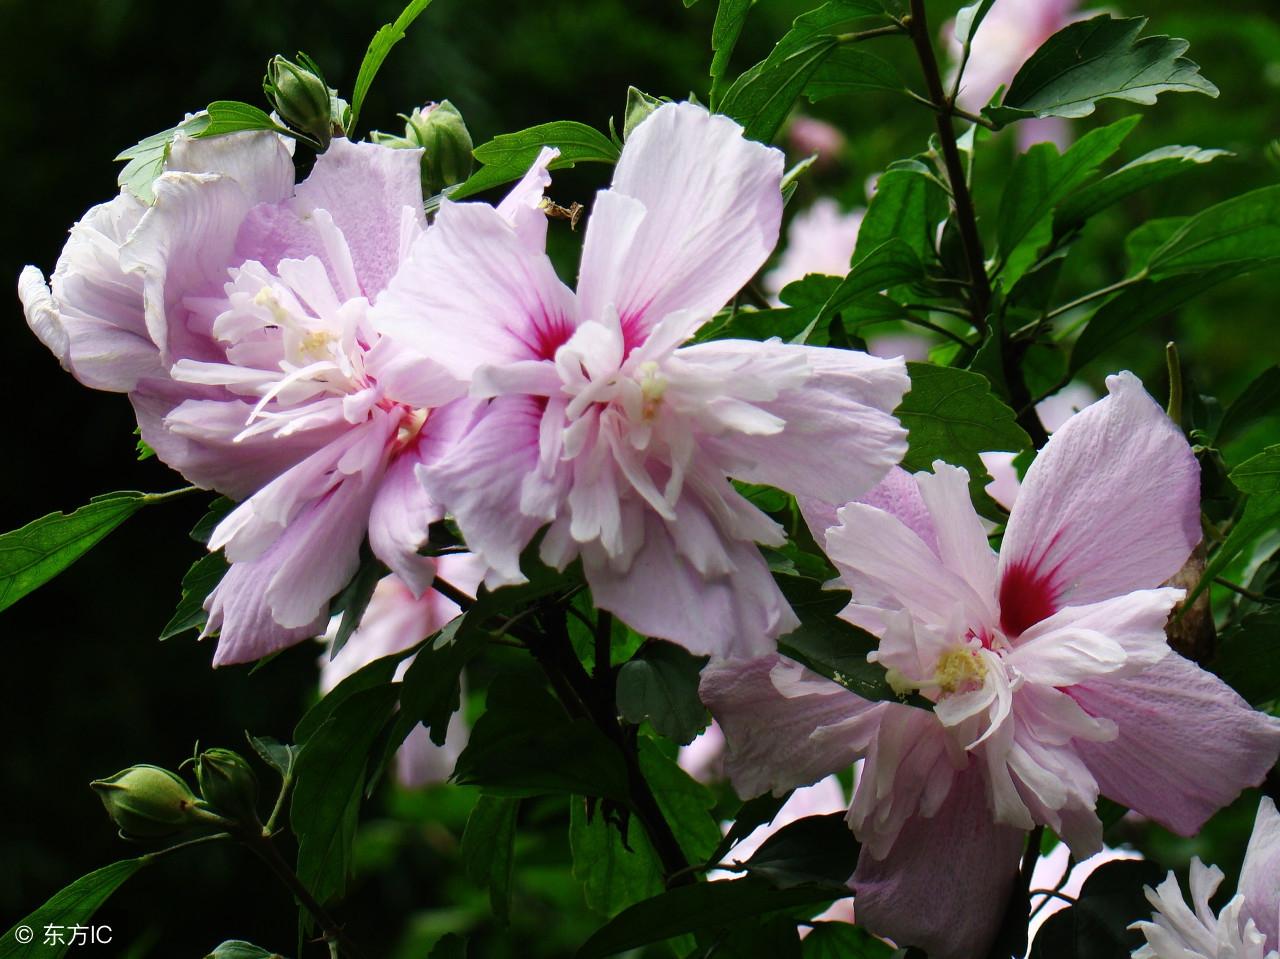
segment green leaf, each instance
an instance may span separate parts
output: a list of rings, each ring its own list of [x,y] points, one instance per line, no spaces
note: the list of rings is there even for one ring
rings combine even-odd
[[[236,508],[237,504],[232,500],[226,497],[219,496],[210,503],[207,511],[192,529],[189,534],[193,540],[207,546],[217,525]]]
[[[195,123],[189,126],[188,131],[193,138],[214,137],[236,132],[259,130],[267,130],[295,137],[293,132],[275,122],[269,114],[257,107],[244,102],[225,100],[211,102],[206,110],[207,118],[204,123]],[[198,121],[202,118],[197,116],[192,121]]]
[[[354,86],[347,129],[351,132],[355,130],[363,103],[375,77],[390,51],[405,35],[406,30],[430,4],[432,0],[411,0],[394,22],[383,26],[376,32],[369,45],[360,66]]]
[[[192,122],[188,120],[160,132],[144,138],[135,145],[120,152],[114,159],[118,161],[128,161],[118,176],[118,185],[149,205],[154,201],[153,182],[162,173],[174,138]]]
[[[835,287],[813,321],[809,325],[806,332],[821,328],[833,317],[861,305],[868,300],[877,300],[882,290],[911,283],[924,277],[924,268],[919,256],[905,240],[894,237],[863,256],[855,255],[855,261],[848,274]],[[785,289],[790,292],[793,283]]]
[[[765,793],[743,803],[734,817],[733,822],[725,836],[708,859],[711,862],[721,862],[735,845],[760,826],[771,822],[791,795],[791,791],[781,796],[775,796],[770,793]]]
[[[443,745],[451,716],[460,706],[462,669],[481,649],[485,635],[481,629],[469,627],[464,619],[455,621],[444,629],[436,640],[421,649],[406,671],[400,686],[400,708],[388,750],[394,751],[418,722],[427,726],[436,745]]]
[[[190,630],[203,630],[208,618],[203,605],[207,597],[218,585],[229,568],[222,551],[204,555],[192,565],[183,577],[181,585],[181,598],[173,615],[160,634],[159,639],[163,641]]]
[[[783,575],[776,580],[800,621],[800,626],[778,639],[779,652],[869,700],[897,700],[897,695],[888,685],[883,667],[867,661],[867,654],[878,648],[878,639],[836,616],[849,604],[849,594],[841,590],[825,590],[820,582]]]
[[[985,451],[1016,452],[1032,448],[1030,438],[1017,423],[1014,411],[992,394],[989,381],[979,373],[911,361],[907,365],[912,387],[895,413],[909,432],[907,453],[902,465],[909,471],[928,470],[937,459],[966,468],[970,477],[970,492],[977,504],[986,503],[985,487],[990,478],[978,454]]]
[[[997,246],[1001,261],[1007,263],[1013,258],[1017,247],[1040,226],[1047,241],[1054,207],[1096,172],[1101,163],[1114,154],[1141,118],[1130,116],[1107,126],[1089,131],[1061,156],[1053,143],[1036,144],[1018,158],[1004,187],[997,222]],[[1005,280],[1010,287],[1033,261],[1043,242],[1034,244]]]
[[[711,43],[713,54],[709,72],[712,80],[711,107],[714,111],[719,94],[719,87],[727,69],[732,52],[737,43],[750,9],[755,0],[720,0],[713,27]]]
[[[413,652],[411,648],[385,656],[364,666],[343,680],[309,709],[295,726],[293,737],[296,743],[303,745],[327,722],[338,707],[349,698],[363,691],[377,687],[390,687],[399,662]]]
[[[1145,280],[1124,290],[1096,311],[1073,346],[1068,371],[1073,375],[1122,339],[1159,317],[1164,316],[1207,290],[1239,275],[1243,270],[1236,266],[1226,266],[1205,273],[1175,276],[1158,282]]]
[[[920,262],[934,259],[934,237],[937,225],[947,217],[947,194],[939,182],[924,165],[916,161],[908,161],[892,167],[880,176],[873,196],[858,230],[857,244],[852,260],[858,265],[897,239],[908,247]]]
[[[736,923],[719,931],[708,948],[695,954],[696,959],[792,959],[802,959],[801,942],[796,921],[793,917],[784,914]]]
[[[690,862],[707,862],[720,841],[721,833],[717,820],[711,815],[716,799],[707,788],[690,777],[675,761],[664,754],[656,741],[641,736],[639,747],[639,765],[664,817],[670,824],[678,843]]]
[[[469,816],[461,843],[461,855],[467,875],[478,885],[489,889],[490,901],[495,916],[504,926],[509,920],[516,823],[519,806],[519,799],[494,796],[481,796]]]
[[[720,103],[720,109],[743,126],[745,137],[767,143],[773,139],[796,101],[817,69],[838,46],[834,37],[818,36],[780,56],[776,47],[774,53],[742,74],[726,92]]]
[[[239,940],[229,940],[218,945],[205,959],[284,959],[278,953],[274,953],[247,942]]]
[[[166,494],[147,494],[124,490],[94,497],[90,503],[70,513],[51,513],[17,530],[0,535],[0,610],[4,609],[56,576],[72,564],[142,507],[160,500]]]
[[[1153,253],[1147,265],[1147,271],[1153,278],[1206,271],[1226,266],[1248,269],[1280,256],[1280,185],[1258,189],[1215,205],[1188,220],[1183,227]]]
[[[648,720],[659,733],[680,744],[687,744],[708,724],[707,712],[698,696],[699,674],[708,657],[695,657],[682,648],[666,642],[650,642],[619,670],[617,681],[617,705],[623,718],[637,725]]]
[[[813,73],[803,90],[803,95],[812,103],[832,96],[854,94],[870,90],[903,91],[904,84],[896,68],[886,60],[860,47],[838,47]]]
[[[799,886],[781,891],[758,877],[747,877],[737,880],[699,883],[677,887],[629,907],[590,937],[577,953],[577,959],[597,959],[687,933],[725,926],[796,907],[822,904],[840,896],[842,891],[828,886]]]
[[[883,941],[873,937],[860,928],[845,922],[818,922],[813,925],[803,944],[802,951],[803,959],[890,959],[894,954],[893,948]]]
[[[1238,557],[1251,547],[1263,536],[1274,531],[1280,523],[1280,496],[1273,492],[1261,492],[1245,498],[1243,511],[1232,527],[1226,539],[1211,556],[1198,583],[1183,602],[1183,608],[1189,608],[1196,598]],[[1236,476],[1232,473],[1233,483]]]
[[[271,737],[257,737],[246,733],[248,742],[261,759],[278,772],[283,780],[291,782],[300,747],[289,744],[284,744]]]
[[[957,12],[954,23],[954,37],[956,42],[960,44],[969,43],[996,0],[978,0],[962,8]]]
[[[1142,223],[1127,234],[1124,241],[1126,261],[1130,273],[1136,276],[1142,273],[1152,254],[1183,228],[1190,218],[1185,216],[1152,218]]]
[[[117,862],[85,875],[61,890],[35,911],[16,923],[0,940],[0,959],[60,959],[70,948],[70,932],[65,928],[75,925],[86,925],[103,903],[127,880],[150,861],[146,856]],[[62,926],[66,935],[58,945],[45,945],[44,930],[49,925]],[[31,941],[22,943],[17,931],[24,928],[32,933]]]
[[[1249,494],[1280,494],[1280,446],[1271,446],[1242,463],[1231,471],[1230,479],[1240,491]]]
[[[610,822],[601,806],[577,796],[571,798],[569,838],[573,864],[573,876],[583,884],[583,891],[588,908],[610,919],[629,906],[662,892],[664,888],[662,865],[639,821],[632,817],[624,817],[622,822]],[[625,822],[625,841],[621,832]]]
[[[1167,92],[1199,92],[1216,98],[1219,89],[1199,74],[1199,66],[1182,56],[1189,43],[1164,36],[1139,37],[1147,18],[1117,19],[1105,14],[1070,25],[1052,36],[1022,66],[1010,84],[1001,105],[983,112],[1000,126],[1029,116],[1079,118],[1093,114],[1097,100],[1113,98],[1146,105],[1154,104],[1158,95]]]
[[[512,796],[529,796],[561,792],[626,801],[629,795],[627,771],[620,751],[594,724],[585,719],[570,719],[557,701],[526,674],[503,673],[490,685],[486,710],[473,728],[467,745],[457,762],[453,777],[459,784],[483,786],[487,792]]]
[[[620,154],[617,146],[606,136],[590,126],[573,121],[558,121],[539,125],[519,132],[501,135],[475,148],[473,156],[484,165],[467,180],[449,193],[450,198],[457,200],[523,177],[544,147],[556,147],[561,153],[550,165],[550,169],[572,168],[578,162],[616,163]]]
[[[748,873],[765,879],[781,889],[812,883],[846,884],[856,868],[860,846],[846,821],[846,813],[839,812],[826,815],[809,816],[791,823],[769,836],[745,864]]]
[[[1054,224],[1055,233],[1061,235],[1082,224],[1103,210],[1138,191],[1203,166],[1220,157],[1235,155],[1228,151],[1187,146],[1169,145],[1149,152],[1080,190],[1063,202],[1056,212]]]
[[[298,841],[297,875],[316,899],[323,903],[342,897],[352,862],[352,848],[369,755],[392,712],[396,699],[396,690],[390,683],[366,688],[343,699],[322,724],[305,741],[297,758],[296,778],[290,810],[290,826]]]
[[[1163,880],[1166,870],[1154,862],[1128,860],[1104,863],[1087,878],[1074,905],[1051,916],[1041,927],[1031,947],[1030,959],[1123,959],[1144,942],[1142,932],[1128,928],[1131,923],[1151,917],[1151,908],[1142,889],[1147,885],[1154,887]]]
[[[1254,379],[1227,409],[1216,431],[1214,439],[1215,445],[1221,449],[1229,446],[1244,435],[1258,420],[1275,414],[1280,408],[1280,366],[1272,366],[1265,370]]]
[[[388,573],[387,567],[375,557],[366,542],[361,548],[360,565],[355,575],[331,603],[329,612],[331,616],[341,612],[341,618],[338,629],[328,651],[328,655],[331,660],[338,654],[358,627],[371,600],[377,583]]]
[[[1219,638],[1217,653],[1209,668],[1255,708],[1280,699],[1280,618],[1280,607],[1273,606],[1249,613],[1223,632]]]

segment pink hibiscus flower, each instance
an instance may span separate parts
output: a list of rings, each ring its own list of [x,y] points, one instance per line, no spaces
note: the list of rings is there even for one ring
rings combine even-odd
[[[88,386],[129,394],[146,443],[190,481],[243,502],[215,529],[209,547],[224,548],[232,568],[206,602],[209,633],[221,630],[214,665],[249,661],[323,631],[329,600],[356,572],[362,540],[418,593],[430,582],[432,563],[416,553],[438,513],[413,475],[466,419],[468,401],[432,412],[462,394],[464,387],[429,360],[397,350],[371,323],[370,306],[382,293],[410,244],[425,228],[419,174],[420,153],[337,139],[296,189],[293,162],[283,140],[271,133],[251,133],[204,140],[177,138],[150,207],[127,192],[92,210],[73,229],[48,287],[34,266],[22,272],[20,290],[29,324],[74,375]]]
[[[374,310],[381,328],[470,381],[472,396],[488,401],[478,423],[447,458],[423,472],[428,490],[454,516],[470,547],[489,565],[488,586],[520,582],[519,554],[542,527],[541,558],[561,570],[579,556],[596,602],[639,631],[713,656],[759,655],[797,622],[754,544],[782,545],[784,531],[736,490],[727,477],[841,501],[872,487],[904,452],[904,432],[891,414],[908,385],[902,361],[878,360],[857,352],[733,340],[682,345],[755,274],[776,242],[781,212],[782,154],[745,138],[736,123],[689,103],[661,106],[631,133],[618,164],[612,187],[599,193],[587,228],[577,292],[559,281],[544,250],[546,225],[537,191],[496,209],[481,203],[446,203]],[[545,186],[553,151],[545,151],[528,177]]]
[[[1253,710],[1223,682],[1167,648],[1164,623],[1183,591],[1159,586],[1180,569],[1199,537],[1198,466],[1186,441],[1130,373],[1108,378],[1109,395],[1071,418],[1044,447],[1028,473],[996,556],[969,499],[965,472],[937,462],[934,473],[896,473],[868,503],[848,504],[826,536],[827,550],[855,598],[843,616],[881,638],[873,658],[886,667],[890,684],[933,700],[932,711],[891,702],[873,703],[778,656],[704,670],[701,692],[729,741],[728,772],[743,796],[808,783],[865,756],[848,821],[864,846],[853,884],[859,920],[868,930],[944,959],[984,954],[997,929],[1028,829],[1050,825],[1081,860],[1102,848],[1095,801],[1103,794],[1187,836],[1245,787],[1260,782],[1280,754],[1280,721]]]

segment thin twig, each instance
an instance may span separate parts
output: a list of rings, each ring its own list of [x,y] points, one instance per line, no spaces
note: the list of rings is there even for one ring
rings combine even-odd
[[[1213,582],[1224,587],[1253,602],[1261,604],[1280,601],[1280,597],[1270,596],[1256,592],[1220,577],[1214,577]]]

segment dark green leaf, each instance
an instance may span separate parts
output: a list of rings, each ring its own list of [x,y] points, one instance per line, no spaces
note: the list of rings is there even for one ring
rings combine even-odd
[[[1031,447],[1030,439],[1018,424],[1013,411],[991,393],[989,381],[982,375],[968,371],[919,363],[907,363],[912,386],[895,414],[909,431],[908,450],[902,466],[911,471],[931,469],[933,462],[939,460],[968,469],[971,491],[976,503],[986,500],[985,487],[990,478],[978,454],[985,451],[1020,451]]]
[[[709,858],[713,863],[722,861],[734,845],[739,842],[760,826],[771,822],[791,795],[790,791],[780,797],[767,793],[746,801],[739,809],[728,832]]]
[[[53,578],[73,563],[141,508],[160,499],[164,494],[147,494],[131,491],[121,491],[94,497],[90,503],[70,513],[51,513],[17,530],[0,535],[0,610],[5,609],[24,596]]]
[[[872,701],[897,699],[897,695],[887,684],[883,667],[867,661],[867,654],[877,648],[878,642],[875,637],[836,616],[850,601],[848,592],[823,589],[822,584],[815,581],[785,576],[776,579],[800,621],[800,626],[778,639],[780,652],[863,697]]]
[[[103,903],[128,879],[149,862],[146,856],[114,863],[83,876],[61,890],[35,911],[16,923],[0,940],[0,959],[59,959],[70,949],[70,935],[65,936],[60,945],[45,945],[44,928],[49,925],[68,927],[74,925],[86,925]],[[32,932],[32,939],[24,944],[15,933],[24,927]]]
[[[218,585],[229,568],[221,551],[204,555],[195,562],[183,577],[181,586],[182,592],[181,598],[173,615],[160,634],[159,639],[163,641],[191,629],[202,631],[207,622],[207,613],[203,606],[206,598]]]
[[[274,953],[247,942],[239,940],[229,940],[218,945],[205,959],[284,959],[278,953]]]
[[[1088,323],[1072,349],[1069,371],[1073,374],[1125,337],[1157,318],[1173,311],[1187,301],[1242,272],[1239,267],[1227,266],[1204,273],[1176,276],[1157,282],[1145,280],[1125,290],[1098,309]]]
[[[429,728],[433,742],[443,746],[450,718],[460,705],[460,685],[462,668],[480,651],[485,634],[480,629],[468,628],[465,619],[445,628],[435,642],[422,648],[406,671],[400,689],[400,710],[397,720],[397,734],[393,734],[393,744],[396,748],[416,724],[421,723]]]
[[[486,710],[472,730],[467,747],[457,761],[453,778],[461,784],[482,786],[497,795],[526,796],[563,792],[627,801],[629,794],[626,768],[618,748],[592,723],[584,719],[570,719],[551,695],[524,674],[501,674],[490,686]]]
[[[745,864],[749,873],[766,879],[779,888],[783,889],[808,883],[829,883],[840,885],[846,884],[856,868],[860,845],[854,837],[843,812],[826,815],[809,816],[789,824],[767,838]]]
[[[809,934],[804,940],[802,954],[804,959],[889,959],[894,953],[893,948],[883,941],[872,937],[862,929],[844,922],[820,922],[814,924]]]
[[[906,245],[920,262],[934,258],[934,238],[937,226],[947,215],[947,194],[939,182],[922,163],[907,161],[888,169],[877,181],[876,189],[858,231],[857,243],[853,258],[854,264],[862,264],[887,247],[895,238]]]
[[[1280,256],[1280,185],[1252,191],[1215,205],[1195,216],[1153,253],[1147,265],[1148,273],[1155,278],[1190,273],[1198,273],[1227,266],[1248,269]]]
[[[610,822],[601,806],[574,795],[571,799],[569,839],[573,862],[573,876],[581,882],[588,907],[606,917],[612,917],[627,907],[662,892],[664,888],[662,865],[638,820],[626,816],[622,822]],[[624,822],[626,830],[625,842],[621,830]]]
[[[663,754],[656,741],[641,737],[639,748],[639,765],[645,779],[687,859],[691,862],[707,862],[722,837],[718,823],[711,813],[715,803],[714,797],[707,788],[693,779],[672,759]]]
[[[372,598],[376,584],[387,574],[387,567],[374,556],[366,543],[362,547],[360,565],[354,577],[330,605],[330,616],[341,611],[341,618],[337,632],[329,648],[328,655],[331,660],[339,653],[359,625]]]
[[[1114,98],[1147,105],[1154,104],[1158,95],[1167,92],[1197,92],[1217,97],[1217,87],[1200,75],[1198,65],[1182,56],[1188,46],[1187,41],[1161,36],[1138,38],[1147,22],[1146,18],[1117,19],[1105,14],[1070,25],[1052,36],[1025,63],[1012,80],[1001,106],[984,111],[989,118],[1002,125],[1029,116],[1083,117],[1093,113],[1098,99]]]
[[[617,703],[621,716],[635,725],[648,720],[659,733],[683,745],[691,741],[708,723],[707,712],[698,696],[699,673],[707,658],[694,656],[682,648],[666,642],[652,642],[647,644],[628,662],[621,667],[617,679]]]
[[[700,883],[678,887],[628,908],[599,930],[578,950],[577,959],[597,959],[683,934],[732,924],[800,906],[822,904],[838,897],[841,891],[827,886],[802,886],[781,890],[756,877],[747,877],[738,880]]]
[[[620,150],[608,137],[591,127],[574,121],[559,121],[539,125],[519,132],[501,135],[475,148],[473,156],[484,165],[467,180],[449,194],[452,199],[461,199],[522,177],[536,159],[543,147],[550,146],[560,150],[560,154],[550,165],[551,169],[571,168],[578,162],[616,163]]]
[[[743,126],[748,138],[768,143],[773,139],[796,101],[818,68],[837,47],[837,41],[831,36],[819,36],[779,56],[777,47],[772,55],[742,74],[726,92],[720,103],[720,109]]]
[[[481,796],[469,816],[461,844],[461,855],[467,875],[478,885],[488,888],[493,912],[504,925],[509,919],[516,824],[519,807],[519,799],[494,796]]]
[[[1139,116],[1130,116],[1107,126],[1090,131],[1061,156],[1053,143],[1038,143],[1020,156],[1004,186],[997,224],[997,245],[999,255],[1013,275],[1006,278],[1006,286],[1010,286],[1034,260],[1042,243],[1033,244],[1018,264],[1010,264],[1017,248],[1036,228],[1047,241],[1054,209],[1062,200],[1094,174],[1102,163],[1114,154],[1139,120]]]
[[[1211,585],[1214,578],[1220,576],[1233,561],[1251,547],[1263,536],[1274,531],[1280,524],[1280,495],[1273,492],[1261,492],[1245,497],[1243,512],[1232,527],[1226,539],[1212,554],[1198,583],[1183,602],[1184,608],[1190,606],[1197,596]]]
[[[973,37],[981,23],[994,4],[995,0],[976,0],[976,2],[966,5],[957,12],[954,23],[954,35],[956,43],[965,44],[971,42]]]
[[[811,329],[823,328],[831,318],[846,311],[865,298],[874,298],[883,290],[923,278],[924,269],[919,256],[906,241],[900,238],[893,238],[863,256],[856,258],[850,272],[833,291],[810,326]]]
[[[859,47],[839,47],[813,72],[802,93],[812,103],[832,96],[858,93],[869,90],[902,91],[904,85],[895,67],[886,60]]]
[[[1031,947],[1030,959],[1126,959],[1144,940],[1140,931],[1128,929],[1130,923],[1151,917],[1151,908],[1143,892],[1144,885],[1156,886],[1164,878],[1166,870],[1154,862],[1127,860],[1105,863],[1093,872],[1085,882],[1075,904],[1051,916],[1040,929]]]
[[[698,953],[691,959],[774,959],[802,959],[801,942],[796,920],[788,915],[775,915],[756,920],[748,920],[734,924],[719,931],[706,950]]]
[[[713,56],[710,67],[710,74],[712,81],[712,91],[711,106],[715,108],[721,82],[728,67],[729,61],[754,0],[720,0],[713,27],[711,44],[713,52]]]
[[[1260,419],[1275,415],[1280,409],[1280,366],[1272,366],[1265,370],[1250,383],[1240,395],[1227,409],[1215,433],[1214,442],[1220,448],[1225,448],[1241,437]]]
[[[1231,471],[1230,479],[1239,490],[1248,494],[1280,494],[1280,446],[1271,446],[1241,464]]]
[[[438,940],[430,952],[428,959],[467,959],[468,953],[468,941],[463,937],[455,933],[448,933]]]
[[[1271,606],[1248,614],[1220,635],[1217,654],[1208,667],[1253,706],[1257,707],[1280,699],[1280,640],[1280,607]]]
[[[1085,187],[1063,202],[1055,214],[1055,232],[1060,234],[1083,223],[1101,211],[1140,190],[1193,170],[1223,156],[1233,156],[1229,151],[1188,146],[1169,145],[1152,151],[1130,162],[1096,182]]]
[[[281,743],[271,737],[258,737],[246,734],[247,740],[259,757],[279,773],[283,780],[291,780],[300,748],[294,745]]]
[[[1126,235],[1124,243],[1126,260],[1130,273],[1137,275],[1144,270],[1153,253],[1183,228],[1190,218],[1183,216],[1153,218],[1145,221]]]
[[[355,130],[361,108],[374,79],[390,51],[405,35],[406,30],[429,5],[432,0],[411,0],[394,22],[383,26],[376,32],[368,47],[359,69],[353,91],[349,121],[346,125],[349,131]]]
[[[229,498],[219,496],[210,503],[207,511],[192,529],[189,534],[192,539],[207,546],[214,530],[220,522],[236,508],[237,504]]]
[[[372,688],[390,685],[400,661],[410,654],[411,649],[383,657],[364,666],[343,680],[309,709],[295,726],[293,739],[302,746],[326,722],[342,702],[356,694]]]
[[[394,686],[387,684],[366,688],[343,699],[321,725],[304,742],[296,764],[296,778],[290,810],[290,826],[298,841],[297,876],[322,904],[342,897],[351,865],[352,846],[370,753],[392,712],[397,697]]]

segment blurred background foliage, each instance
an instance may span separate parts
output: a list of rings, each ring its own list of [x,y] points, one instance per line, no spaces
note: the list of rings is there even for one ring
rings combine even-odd
[[[0,772],[0,928],[74,878],[133,851],[114,835],[87,783],[136,761],[175,766],[199,742],[240,748],[244,729],[284,739],[315,692],[316,647],[304,643],[252,675],[243,666],[209,675],[210,647],[183,636],[161,645],[155,641],[179,594],[179,578],[201,549],[183,534],[202,514],[200,502],[181,500],[143,513],[59,579],[4,614],[0,699],[9,731]],[[0,0],[0,169],[8,209],[0,235],[0,275],[14,280],[25,262],[51,270],[71,222],[116,191],[114,153],[216,98],[261,102],[260,78],[269,55],[305,50],[346,94],[370,35],[399,12],[400,0],[228,0],[182,5],[160,0]],[[392,54],[364,108],[365,123],[398,130],[396,114],[428,100],[449,98],[463,111],[476,142],[543,121],[568,118],[599,126],[621,116],[628,84],[660,96],[705,95],[713,0],[685,9],[679,0],[437,0]],[[459,840],[475,791],[456,787],[410,795],[385,786],[375,799],[359,842],[360,877],[343,915],[374,956],[421,957],[443,932],[481,928],[478,953],[489,958],[567,955],[596,925],[570,872],[564,799],[531,800],[522,806],[511,930],[494,927],[486,897],[459,868]],[[1146,218],[1187,214],[1280,177],[1280,161],[1267,144],[1280,134],[1280,20],[1273,0],[1207,5],[1199,0],[1167,0],[1144,9],[1112,4],[1124,15],[1152,15],[1151,32],[1182,36],[1222,97],[1167,96],[1150,109],[1122,152],[1124,161],[1171,142],[1231,150],[1235,155],[1141,194],[1093,222],[1063,277],[1063,300],[1123,277],[1125,233]],[[157,461],[135,461],[132,414],[125,398],[89,392],[64,373],[27,330],[15,295],[10,297],[2,333],[9,387],[0,530],[115,488],[163,491],[180,483]],[[222,938],[243,938],[293,954],[294,912],[285,894],[237,848],[172,858],[127,886],[99,915],[117,934],[100,955],[200,956]],[[1084,372],[1097,389],[1105,373],[1128,366],[1163,396],[1163,343],[1175,338],[1196,387],[1228,402],[1278,357],[1275,274],[1262,273],[1234,280],[1119,345]],[[866,181],[893,160],[922,150],[933,123],[924,109],[884,94],[823,101],[810,112],[844,130],[849,142],[838,162],[804,179],[791,210],[831,193],[849,207],[865,203]],[[1195,853],[1234,872],[1257,801],[1249,797],[1192,842],[1126,822],[1115,832],[1175,866]],[[762,58],[806,0],[760,0],[735,55],[734,72]],[[980,212],[993,216],[1015,148],[1009,134],[985,144],[979,155],[975,190]],[[588,202],[610,171],[582,166],[556,175],[555,200]],[[876,48],[918,82],[907,44],[888,41]],[[1132,105],[1107,101],[1082,130],[1136,111]],[[570,273],[577,237],[561,226],[551,232]],[[955,0],[930,0],[935,27],[954,14]]]

